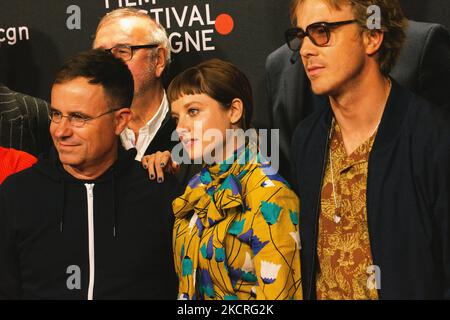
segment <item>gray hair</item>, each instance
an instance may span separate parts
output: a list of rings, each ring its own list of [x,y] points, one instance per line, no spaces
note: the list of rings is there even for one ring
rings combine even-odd
[[[141,10],[133,8],[121,8],[112,11],[106,14],[100,21],[97,27],[96,31],[96,35],[102,26],[108,23],[113,20],[123,18],[132,17],[136,17],[145,19],[149,21],[150,31],[148,35],[151,43],[159,44],[165,49],[166,53],[166,64],[168,65],[171,61],[171,48],[167,33],[164,27],[152,18],[151,18],[146,10]]]

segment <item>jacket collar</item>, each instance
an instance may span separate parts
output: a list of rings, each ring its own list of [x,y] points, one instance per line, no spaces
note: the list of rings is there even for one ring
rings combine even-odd
[[[76,182],[85,182],[74,177],[65,171],[59,159],[58,153],[55,147],[53,145],[49,152],[49,153],[41,156],[35,166],[38,171],[54,180],[60,181],[61,180]],[[105,179],[114,171],[118,175],[122,174],[130,165],[134,163],[136,154],[136,149],[124,150],[119,141],[118,146],[118,157],[115,163],[99,177],[91,182],[99,182]]]
[[[409,104],[413,96],[413,94],[406,89],[400,86],[394,79],[390,78],[392,82],[392,88],[385,107],[375,141],[371,152],[377,152],[388,146],[400,132],[407,115]],[[324,108],[322,116],[321,127],[323,132],[328,134],[331,127],[333,114],[329,100],[330,99],[326,99],[327,108]]]
[[[406,89],[400,86],[395,80],[391,78],[392,88],[382,117],[375,142],[374,141],[373,152],[381,150],[389,145],[399,133],[404,124],[408,111],[410,102],[414,95]]]

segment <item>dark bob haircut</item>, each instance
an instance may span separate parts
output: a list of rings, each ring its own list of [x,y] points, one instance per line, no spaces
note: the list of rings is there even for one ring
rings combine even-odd
[[[248,79],[244,73],[231,63],[218,59],[212,59],[199,64],[186,70],[174,78],[170,84],[168,90],[168,98],[170,102],[174,101],[185,95],[204,94],[219,102],[225,109],[229,109],[233,100],[237,98],[242,100],[244,108],[243,116],[240,121],[240,126],[243,130],[250,128],[253,109],[253,99],[251,86]]]

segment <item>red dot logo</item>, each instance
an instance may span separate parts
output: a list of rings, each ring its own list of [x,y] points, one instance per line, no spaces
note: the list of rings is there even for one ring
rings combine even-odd
[[[215,27],[218,33],[222,35],[227,35],[231,33],[234,27],[234,22],[232,17],[228,14],[221,14],[216,18],[215,23]]]

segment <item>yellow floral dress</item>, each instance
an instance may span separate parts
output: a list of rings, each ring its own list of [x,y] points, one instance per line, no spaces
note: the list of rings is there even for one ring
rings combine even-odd
[[[186,300],[203,299],[245,300],[256,299],[302,299],[300,266],[299,211],[299,200],[283,178],[272,171],[270,164],[261,160],[256,148],[246,147],[235,153],[235,162],[229,161],[211,166],[205,166],[201,172],[192,178],[183,195],[174,200],[173,205],[175,220],[173,235],[173,243],[175,267],[179,280],[179,290],[178,299]]]

